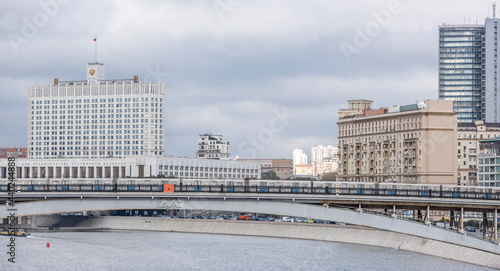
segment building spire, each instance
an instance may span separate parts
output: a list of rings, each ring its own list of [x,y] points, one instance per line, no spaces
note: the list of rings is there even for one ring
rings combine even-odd
[[[496,17],[496,3],[494,3],[492,4],[493,12],[493,19],[497,18]]]

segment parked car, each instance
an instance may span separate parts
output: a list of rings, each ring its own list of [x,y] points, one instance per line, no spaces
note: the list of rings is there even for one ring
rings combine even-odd
[[[467,226],[465,229],[465,231],[470,232],[475,232],[475,228],[471,226]]]

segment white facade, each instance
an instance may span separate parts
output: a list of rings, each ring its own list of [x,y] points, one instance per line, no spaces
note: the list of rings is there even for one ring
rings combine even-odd
[[[89,63],[87,67],[87,81],[60,81],[56,78],[53,85],[30,86],[28,92],[28,157],[32,159],[71,158],[95,158],[157,156],[164,155],[164,109],[165,83],[149,83],[139,82],[137,76],[131,79],[104,80],[104,67],[102,63]]]
[[[297,165],[307,165],[307,155],[301,150],[296,148],[293,152],[293,165],[294,167]]]
[[[205,134],[201,134],[198,138],[198,148],[196,156],[197,158],[208,159],[213,159],[230,158],[230,142],[222,139],[222,135]]]
[[[51,159],[45,159],[41,160],[24,158],[15,159],[16,181],[21,181],[22,183],[45,184],[62,183],[66,184],[77,183],[90,183],[99,184],[127,180],[127,178],[158,177],[173,177],[185,179],[236,179],[253,178],[260,179],[261,173],[260,163],[254,162],[231,160],[220,161],[200,159],[168,157],[145,157],[121,158],[107,158],[99,159],[95,158]],[[8,159],[0,159],[0,182],[7,182]]]
[[[325,164],[324,159],[326,158],[337,157],[338,153],[338,147],[330,145],[326,146],[320,145],[316,146],[311,148],[311,164],[313,167],[313,173],[316,177],[324,172],[326,167],[329,167]]]

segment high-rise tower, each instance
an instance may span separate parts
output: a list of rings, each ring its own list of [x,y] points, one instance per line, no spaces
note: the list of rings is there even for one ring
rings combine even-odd
[[[458,122],[472,122],[482,119],[482,94],[481,90],[482,58],[482,40],[485,30],[484,25],[443,25],[439,27],[439,99],[449,100],[453,101],[453,109],[458,115]]]
[[[486,122],[500,122],[500,107],[498,93],[498,71],[497,67],[498,47],[498,19],[494,18],[487,18],[485,22],[485,31],[483,39],[482,71],[482,119]]]

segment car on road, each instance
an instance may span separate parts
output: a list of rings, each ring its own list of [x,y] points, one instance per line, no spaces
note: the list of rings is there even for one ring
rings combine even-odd
[[[466,232],[475,232],[475,228],[471,226],[467,226],[465,229]]]

